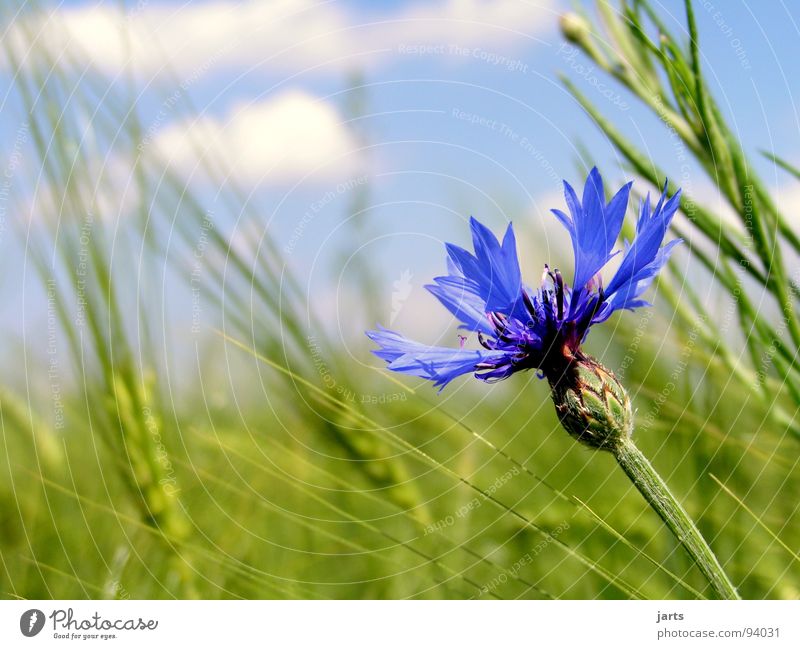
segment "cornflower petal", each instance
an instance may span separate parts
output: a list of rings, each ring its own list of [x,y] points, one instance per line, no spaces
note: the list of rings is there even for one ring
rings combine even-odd
[[[534,292],[522,283],[513,227],[508,225],[501,243],[492,232],[474,218],[470,219],[474,253],[453,244],[446,244],[448,275],[437,277],[426,287],[460,322],[459,328],[477,333],[482,349],[464,349],[464,336],[458,348],[430,346],[407,339],[398,333],[381,327],[366,334],[380,346],[372,353],[387,362],[389,369],[428,379],[441,389],[456,377],[470,373],[484,382],[496,382],[523,370],[538,369],[537,376],[556,382],[574,358],[587,358],[580,348],[591,327],[606,320],[616,311],[649,305],[641,297],[680,240],[661,245],[680,202],[680,191],[667,200],[667,184],[655,208],[651,208],[649,196],[641,202],[634,240],[625,246],[621,264],[607,288],[603,288],[600,271],[617,252],[613,252],[626,212],[632,183],[625,184],[606,204],[602,178],[595,167],[586,179],[581,200],[570,184],[564,181],[566,211],[552,210],[570,235],[574,254],[574,280],[570,287],[559,271],[545,267],[540,288]]]

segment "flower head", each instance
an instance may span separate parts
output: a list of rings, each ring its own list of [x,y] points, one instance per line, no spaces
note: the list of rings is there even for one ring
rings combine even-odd
[[[654,208],[648,196],[640,205],[635,237],[625,248],[619,268],[605,288],[599,271],[619,252],[613,252],[628,205],[631,183],[626,184],[606,203],[602,178],[596,168],[589,173],[580,199],[574,189],[564,181],[567,212],[552,210],[571,236],[574,255],[574,279],[570,286],[558,270],[545,265],[540,287],[534,291],[522,282],[513,227],[509,225],[501,242],[475,218],[470,219],[474,253],[453,244],[446,244],[448,274],[434,279],[426,288],[461,322],[460,328],[476,334],[480,349],[468,349],[463,344],[456,348],[428,346],[381,327],[366,334],[380,346],[374,353],[388,363],[388,369],[429,379],[440,389],[460,375],[472,373],[480,380],[491,382],[504,379],[521,370],[535,369],[554,387],[578,360],[588,358],[580,348],[591,327],[608,319],[614,311],[649,305],[641,297],[680,239],[661,245],[679,204],[680,190],[668,200],[666,187]]]

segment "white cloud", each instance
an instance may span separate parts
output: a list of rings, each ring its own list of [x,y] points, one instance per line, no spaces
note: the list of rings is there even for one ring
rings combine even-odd
[[[124,15],[116,3],[61,8],[51,13],[46,23],[40,26],[40,38],[56,51],[78,49],[80,56],[107,73],[117,73],[130,63],[142,74],[155,75],[170,65],[181,77],[212,69],[244,69],[253,65],[284,72],[301,71],[318,65],[321,73],[358,66],[363,68],[385,63],[402,43],[453,44],[463,48],[497,48],[506,52],[511,43],[529,44],[529,38],[554,27],[557,18],[551,7],[553,0],[446,0],[438,2],[416,2],[392,12],[362,16],[340,3],[305,0],[280,0],[237,2],[214,0],[173,5],[150,2]],[[468,62],[469,57],[454,57]]]
[[[198,156],[221,166],[226,172],[248,182],[284,183],[301,179],[308,174],[311,181],[338,179],[355,173],[359,163],[359,156],[355,142],[332,105],[299,91],[288,91],[267,100],[240,105],[222,120],[208,116],[169,125],[156,133],[151,143],[165,160],[187,174],[197,173],[203,162]]]

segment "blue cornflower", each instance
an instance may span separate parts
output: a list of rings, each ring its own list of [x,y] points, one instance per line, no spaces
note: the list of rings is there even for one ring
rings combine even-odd
[[[388,362],[388,368],[428,379],[441,388],[460,375],[472,372],[483,381],[501,380],[518,371],[535,368],[548,382],[558,419],[569,434],[589,448],[611,452],[622,469],[674,534],[721,597],[738,600],[738,593],[699,531],[667,486],[633,441],[634,416],[630,398],[621,382],[603,365],[580,349],[591,327],[608,319],[613,312],[648,305],[641,297],[680,240],[662,244],[670,223],[679,206],[680,192],[668,199],[666,183],[658,203],[652,207],[648,196],[640,205],[635,237],[625,248],[618,269],[605,288],[599,271],[618,253],[613,251],[626,212],[631,184],[624,185],[607,204],[599,171],[593,169],[587,178],[581,200],[570,185],[564,182],[567,211],[552,210],[571,235],[574,255],[574,279],[570,287],[559,272],[545,267],[540,288],[535,292],[522,283],[513,228],[509,225],[501,242],[475,219],[471,219],[474,253],[448,243],[448,275],[436,278],[428,288],[461,322],[461,328],[476,333],[482,349],[472,350],[460,349],[425,346],[383,328],[366,333],[380,347],[373,353]]]
[[[434,279],[426,288],[461,322],[460,328],[477,334],[481,349],[454,348],[430,346],[409,340],[396,332],[381,327],[366,334],[380,346],[374,353],[388,363],[388,369],[429,379],[440,389],[460,375],[472,373],[480,380],[491,382],[507,378],[518,371],[534,369],[555,388],[576,362],[589,358],[580,349],[591,327],[608,319],[614,311],[649,305],[641,297],[680,239],[661,245],[669,225],[680,203],[680,190],[668,199],[666,185],[657,204],[652,208],[649,196],[641,202],[635,237],[624,249],[621,264],[605,288],[599,271],[617,254],[613,249],[621,231],[632,183],[625,184],[606,204],[601,174],[594,168],[589,174],[580,199],[572,187],[564,181],[567,211],[552,211],[569,232],[574,252],[574,282],[568,286],[560,272],[545,265],[540,288],[534,291],[522,282],[513,227],[509,225],[501,242],[475,218],[470,218],[474,253],[453,244],[446,244],[448,274]],[[592,361],[602,372],[604,379],[611,373]]]

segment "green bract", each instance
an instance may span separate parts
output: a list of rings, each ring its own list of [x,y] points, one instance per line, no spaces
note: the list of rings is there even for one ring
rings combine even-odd
[[[573,360],[556,381],[551,381],[552,397],[560,421],[569,434],[582,443],[593,448],[610,450],[617,446],[620,441],[632,435],[633,418],[630,400],[625,389],[611,371],[587,354],[580,358]]]

